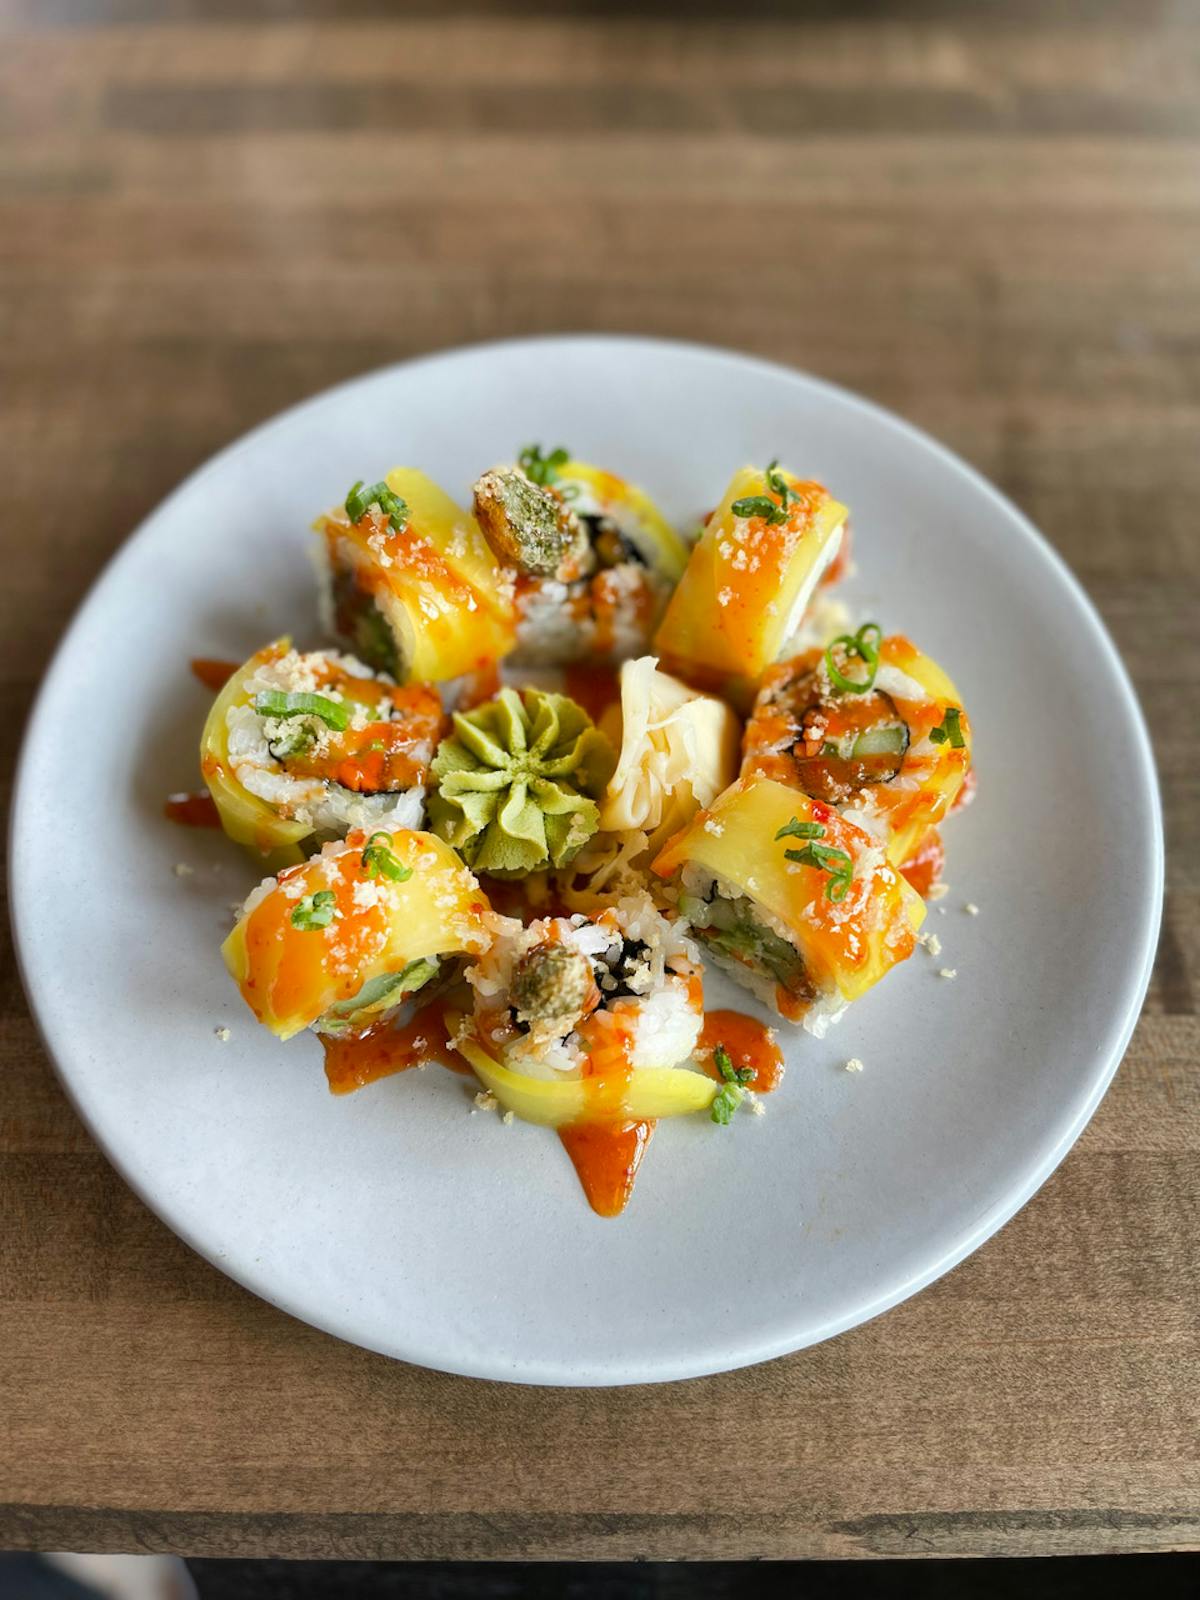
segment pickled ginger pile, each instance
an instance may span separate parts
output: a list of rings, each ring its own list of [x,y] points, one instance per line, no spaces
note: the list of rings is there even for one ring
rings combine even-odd
[[[476,1105],[557,1130],[596,1212],[619,1213],[658,1119],[692,1113],[728,1128],[780,1081],[779,1021],[818,1036],[913,950],[942,864],[941,823],[971,796],[971,725],[952,680],[908,639],[869,619],[854,627],[833,591],[850,564],[847,506],[777,463],[740,468],[695,535],[675,529],[644,490],[559,448],[529,447],[478,477],[468,510],[417,469],[399,468],[375,483],[358,482],[316,525],[324,639],[304,650],[282,637],[207,677],[220,690],[202,731],[201,768],[219,823],[268,873],[248,897],[222,954],[253,1015],[282,1041],[311,1030],[323,1043],[330,1086],[339,1093],[433,1060],[477,1079]],[[719,967],[744,990],[746,1011],[704,1012],[704,966]]]

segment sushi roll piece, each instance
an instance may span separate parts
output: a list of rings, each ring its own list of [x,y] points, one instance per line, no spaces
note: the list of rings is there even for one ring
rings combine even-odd
[[[528,666],[560,665],[583,660],[618,662],[644,651],[687,560],[686,547],[645,492],[615,475],[570,457],[562,448],[545,455],[532,445],[521,453],[519,465],[500,466],[483,475],[473,488],[475,513],[499,561],[514,574],[518,642],[513,663]]]
[[[840,810],[847,818],[885,844],[892,864],[902,867],[919,854],[929,834],[956,805],[971,768],[971,727],[956,687],[940,667],[901,634],[883,638],[877,624],[867,623],[854,635],[843,635],[826,649],[806,652],[767,671],[744,735],[742,772],[774,778]]]
[[[489,942],[489,906],[475,879],[445,843],[426,833],[397,829],[351,833],[344,842],[327,845],[318,856],[269,878],[249,895],[239,920],[221,948],[225,963],[256,1019],[284,1041],[308,1027],[326,1036],[361,1035],[387,1023],[400,1006],[433,983],[457,958],[481,954]]]
[[[663,916],[643,890],[592,916],[547,917],[524,926],[511,919],[497,919],[497,938],[485,954],[466,974],[474,992],[474,1016],[454,1043],[503,1106],[525,1120],[556,1126],[667,1116],[706,1109],[717,1091],[716,1082],[698,1069],[682,1067],[695,1049],[702,1025],[702,984],[694,949],[678,927]]]
[[[476,520],[424,474],[415,469],[397,468],[381,483],[353,486],[343,506],[317,522],[323,621],[329,631],[370,665],[398,680],[437,682],[485,670],[510,652],[515,642],[513,591]]]
[[[818,483],[803,481],[773,462],[763,471],[748,466],[735,474],[697,541],[653,643],[665,669],[702,689],[717,689],[743,707],[749,704],[765,670],[788,651],[788,643],[799,630],[819,584],[836,571],[849,512]]]
[[[325,651],[298,653],[285,637],[260,650],[230,677],[208,713],[201,744],[201,769],[227,835],[278,865],[297,863],[322,841],[343,836],[352,828],[415,827],[422,822],[426,776],[444,721],[438,693],[422,683],[398,686],[351,656]]]
[[[873,838],[830,807],[771,779],[741,778],[669,843],[653,862],[653,871],[671,884],[681,918],[709,956],[764,1002],[819,1037],[846,1008],[912,952],[926,908]]]

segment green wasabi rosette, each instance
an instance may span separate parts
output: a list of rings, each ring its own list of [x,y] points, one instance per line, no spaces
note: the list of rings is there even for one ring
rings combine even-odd
[[[598,801],[616,765],[616,752],[580,706],[565,696],[529,688],[521,693],[505,687],[491,701],[453,717],[454,733],[441,742],[431,768],[438,787],[427,803],[432,830],[454,847],[475,871],[508,878],[567,865],[599,827]]]

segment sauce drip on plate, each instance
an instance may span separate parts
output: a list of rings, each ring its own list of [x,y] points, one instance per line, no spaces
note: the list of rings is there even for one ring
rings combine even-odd
[[[401,1028],[386,1026],[359,1036],[336,1038],[323,1036],[321,1040],[325,1054],[325,1069],[330,1091],[335,1094],[349,1093],[381,1078],[431,1063],[441,1064],[455,1071],[469,1073],[470,1069],[450,1044],[445,1009],[441,1001],[433,1001],[423,1007]]]
[[[196,828],[219,828],[221,824],[217,807],[210,793],[206,790],[201,792],[173,794],[164,803],[164,814],[168,820],[184,826]]]
[[[696,1058],[711,1076],[720,1076],[712,1056],[718,1044],[728,1052],[733,1067],[752,1070],[753,1076],[746,1086],[757,1093],[767,1093],[778,1087],[784,1072],[783,1056],[770,1027],[758,1019],[732,1010],[715,1010],[706,1014],[704,1026],[696,1050]]]
[[[631,1194],[639,1167],[656,1125],[653,1121],[628,1121],[619,1123],[582,1123],[560,1129],[559,1138],[572,1162],[592,1209],[601,1217],[614,1217],[622,1212]]]
[[[945,854],[940,834],[937,828],[930,828],[913,855],[901,866],[900,871],[913,889],[924,898],[928,898],[932,890],[941,878],[944,865]]]

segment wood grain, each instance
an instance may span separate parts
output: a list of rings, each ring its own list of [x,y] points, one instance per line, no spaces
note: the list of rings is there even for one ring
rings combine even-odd
[[[233,1],[0,0],[0,415],[5,501],[0,667],[0,776],[8,792],[21,722],[64,619],[129,530],[187,470],[276,408],[369,366],[467,339],[567,328],[642,331],[717,341],[791,361],[861,390],[928,427],[1002,485],[1045,530],[1098,602],[1136,678],[1157,744],[1171,848],[1167,915],[1151,997],[1117,1082],[1075,1152],[1025,1211],[974,1257],[914,1301],[824,1346],[747,1372],[660,1388],[564,1393],[470,1383],[390,1363],[309,1330],[236,1288],[169,1234],[117,1179],[76,1121],[44,1062],[7,945],[0,970],[0,1413],[0,1544],[311,1556],[666,1557],[1024,1553],[1200,1546],[1200,1024],[1200,740],[1197,736],[1200,442],[1200,5],[1179,2],[690,6],[507,5],[272,4],[268,23]]]

